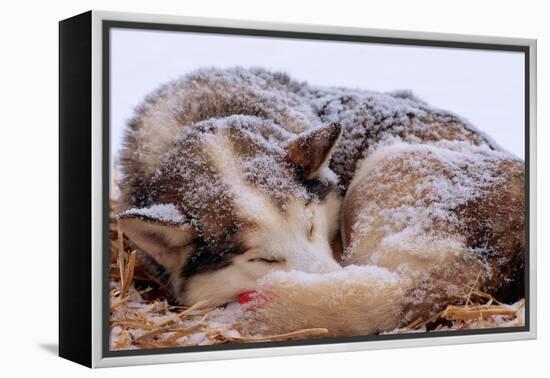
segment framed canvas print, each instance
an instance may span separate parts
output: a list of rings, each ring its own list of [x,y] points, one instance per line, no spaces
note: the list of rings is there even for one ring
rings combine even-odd
[[[60,356],[92,367],[353,350],[526,339],[536,337],[535,155],[536,40],[251,22],[91,11],[60,22]]]

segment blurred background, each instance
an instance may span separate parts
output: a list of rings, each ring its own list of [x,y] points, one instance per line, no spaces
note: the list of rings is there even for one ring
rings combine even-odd
[[[524,155],[524,58],[522,53],[450,48],[417,47],[379,44],[222,35],[181,32],[149,31],[126,29],[111,29],[111,145],[113,158],[117,156],[126,121],[132,116],[133,110],[147,94],[162,84],[198,68],[207,67],[257,66],[286,72],[295,79],[323,86],[341,86],[378,91],[409,89],[433,106],[459,114],[490,136],[502,147],[523,159]]]

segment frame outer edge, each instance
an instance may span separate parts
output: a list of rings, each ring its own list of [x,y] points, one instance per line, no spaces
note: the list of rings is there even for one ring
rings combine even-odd
[[[510,37],[452,33],[444,33],[421,31],[412,31],[396,29],[382,29],[316,24],[307,24],[261,21],[257,21],[238,19],[214,18],[171,15],[108,11],[99,11],[92,11],[103,20],[123,21],[168,24],[184,24],[188,25],[251,29],[263,29],[273,31],[304,32],[343,35],[359,35],[376,37],[391,38],[417,39],[435,41],[499,44],[508,45],[531,46],[537,39],[530,38]]]
[[[91,69],[89,60],[91,56],[91,36],[90,32],[91,12],[85,12],[75,16],[59,21],[59,182],[59,344],[59,356],[87,367],[91,366],[90,352],[92,343],[91,324],[93,313],[90,305],[91,295],[90,246],[86,241],[91,238],[90,227],[92,220],[90,209],[90,155],[90,105]]]
[[[92,188],[92,238],[91,242],[92,246],[91,266],[92,272],[92,291],[91,295],[92,317],[92,338],[91,359],[93,368],[98,367],[102,358],[103,339],[102,334],[102,328],[103,288],[102,284],[103,276],[102,246],[104,237],[103,232],[103,200],[102,196],[103,192],[102,145],[103,136],[102,129],[102,34],[101,16],[96,11],[92,11],[92,19],[91,23],[92,33],[92,89],[92,101],[90,105],[92,109],[92,128],[91,132],[92,138],[92,178],[91,182]]]
[[[537,78],[538,74],[537,69],[537,39],[529,40],[529,109],[525,109],[529,112],[529,175],[530,173],[529,182],[529,252],[529,288],[530,292],[529,296],[530,334],[532,339],[537,339],[537,281],[538,230],[537,183],[537,156],[538,152],[537,141]]]

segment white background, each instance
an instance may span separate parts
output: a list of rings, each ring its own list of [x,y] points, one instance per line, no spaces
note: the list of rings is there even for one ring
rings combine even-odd
[[[238,66],[249,67],[259,66],[270,70],[286,72],[298,81],[307,81],[310,85],[337,86],[382,91],[409,89],[433,106],[452,111],[468,119],[476,126],[492,137],[499,145],[520,157],[524,158],[524,55],[519,52],[512,52],[356,43],[344,42],[220,35],[124,29],[114,29],[111,33],[111,122],[113,154],[118,150],[126,120],[133,112],[134,107],[149,93],[161,84],[197,69],[211,66],[222,68]]]
[[[35,1],[3,2],[0,26],[0,43],[2,54],[0,77],[2,98],[0,147],[2,216],[1,316],[0,373],[3,377],[31,376],[162,377],[340,377],[353,376],[376,377],[406,376],[410,377],[541,376],[548,374],[550,342],[548,296],[550,281],[545,250],[548,246],[547,217],[543,220],[542,212],[547,209],[548,201],[540,197],[548,187],[547,166],[549,159],[548,137],[550,76],[545,71],[549,63],[550,28],[542,1],[476,1],[464,0],[459,2],[392,0],[370,2],[332,1],[299,2],[295,0],[261,1],[167,1],[161,0],[77,1]],[[55,356],[57,337],[57,213],[57,147],[57,66],[58,62],[57,21],[92,8],[101,9],[291,22],[328,24],[380,28],[531,37],[539,38],[539,179],[538,184],[539,200],[539,267],[539,340],[531,341],[333,354],[127,368],[91,371]]]

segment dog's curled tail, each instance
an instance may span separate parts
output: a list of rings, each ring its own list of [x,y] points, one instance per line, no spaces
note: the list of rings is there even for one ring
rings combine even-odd
[[[407,292],[408,285],[403,277],[384,268],[372,266],[356,266],[352,265],[335,272],[320,274],[297,272],[275,272],[262,279],[259,286],[259,299],[248,304],[244,316],[244,320],[240,324],[240,332],[247,334],[270,334],[290,332],[308,328],[326,328],[329,336],[365,335],[391,330],[399,326],[404,306],[404,296]]]

